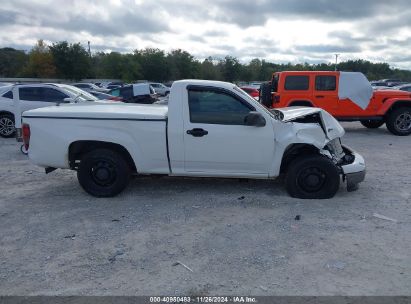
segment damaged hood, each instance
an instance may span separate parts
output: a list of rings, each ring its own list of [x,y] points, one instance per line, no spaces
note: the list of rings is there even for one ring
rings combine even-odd
[[[282,108],[276,109],[271,111],[277,119],[286,122],[310,123],[314,123],[316,122],[320,124],[325,133],[327,138],[330,140],[341,137],[346,133],[343,128],[337,120],[326,111],[322,109],[318,108],[308,107],[288,107],[286,108]],[[314,120],[318,117],[317,121]],[[312,117],[314,119],[309,119]]]
[[[288,122],[294,120],[298,118],[302,118],[308,115],[314,114],[323,111],[319,108],[307,107],[299,107],[295,106],[295,107],[280,108],[272,111],[274,113],[277,111],[282,113],[281,117],[279,119],[283,121],[284,122]]]

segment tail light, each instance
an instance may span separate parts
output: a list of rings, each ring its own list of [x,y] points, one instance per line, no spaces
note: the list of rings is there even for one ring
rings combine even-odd
[[[114,96],[112,97],[110,97],[109,100],[115,101],[119,101],[119,102],[123,101],[123,98]]]
[[[30,126],[27,124],[23,124],[22,127],[22,134],[24,146],[26,150],[26,152],[29,148],[30,137],[31,133],[30,130]]]

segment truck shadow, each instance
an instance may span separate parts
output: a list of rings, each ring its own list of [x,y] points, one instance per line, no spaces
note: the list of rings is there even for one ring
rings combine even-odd
[[[281,179],[269,180],[240,179],[236,178],[204,178],[182,177],[141,177],[137,176],[132,179],[126,191],[130,190],[148,194],[157,195],[161,193],[169,195],[173,193],[183,193],[188,192],[200,194],[233,194],[249,192],[250,193],[261,193],[261,192],[279,195],[287,195],[283,183]]]

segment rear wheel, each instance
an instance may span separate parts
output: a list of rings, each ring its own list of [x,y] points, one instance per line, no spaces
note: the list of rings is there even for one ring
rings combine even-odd
[[[286,188],[289,194],[293,197],[305,199],[325,199],[333,197],[339,189],[340,179],[340,175],[338,169],[332,161],[324,156],[316,155],[311,155],[307,156],[301,156],[294,160],[287,168],[285,180]]]
[[[409,107],[404,107],[396,109],[395,109],[391,112],[388,115],[386,124],[387,128],[392,134],[400,136],[406,136],[411,134],[411,108]]]
[[[120,153],[107,149],[97,149],[87,153],[82,158],[77,173],[78,180],[83,189],[90,194],[97,197],[111,197],[116,195],[122,191],[128,185],[131,175],[131,171],[129,165],[124,157]]]
[[[385,122],[382,120],[362,120],[364,121],[360,121],[360,122],[363,126],[367,128],[374,129],[381,127]]]
[[[16,130],[15,129],[15,122],[14,117],[12,114],[4,113],[5,114],[0,114],[0,136],[6,138],[14,137],[15,135]]]

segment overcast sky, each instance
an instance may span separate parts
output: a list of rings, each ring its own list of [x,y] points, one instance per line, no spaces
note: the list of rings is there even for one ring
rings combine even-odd
[[[85,47],[90,40],[92,51],[109,51],[132,52],[135,48],[156,47],[167,51],[178,48],[184,49],[200,59],[207,56],[220,57],[227,55],[235,56],[245,63],[254,57],[276,62],[306,62],[313,63],[334,61],[334,53],[340,53],[340,60],[356,59],[360,58],[378,62],[386,62],[395,67],[411,69],[411,0],[249,0],[156,0],[152,1],[136,0],[2,0],[0,7],[0,47],[9,46],[26,50],[30,49],[38,39],[43,39],[47,42],[65,41],[82,43]]]

